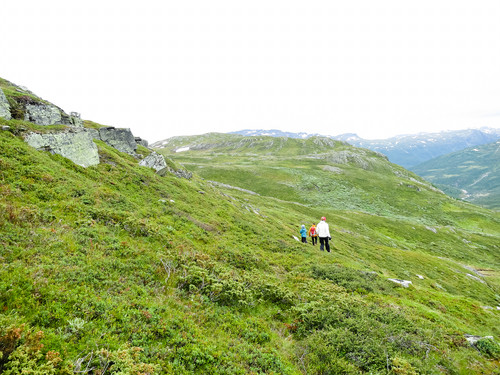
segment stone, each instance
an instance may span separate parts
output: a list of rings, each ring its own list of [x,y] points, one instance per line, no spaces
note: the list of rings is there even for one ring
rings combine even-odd
[[[106,127],[98,129],[100,141],[101,140],[110,146],[115,148],[119,151],[130,154],[135,156],[135,152],[137,148],[137,144],[133,135],[129,128],[122,128]]]
[[[25,115],[24,120],[40,125],[46,126],[49,125],[62,124],[62,118],[61,111],[56,107],[51,105],[45,104],[26,104]]]
[[[168,167],[167,166],[164,156],[159,154],[155,152],[152,152],[152,153],[139,162],[139,165],[155,169],[156,172],[158,172]]]
[[[89,128],[84,129],[89,133],[92,138],[92,139],[101,140],[99,132],[97,129]]]
[[[175,175],[180,178],[191,179],[192,177],[192,173],[188,171],[181,169],[175,170],[171,169],[170,171]]]
[[[81,117],[80,113],[76,112],[71,112],[70,115],[70,121],[73,126],[79,127],[83,127],[83,121],[81,118]]]
[[[8,101],[2,89],[0,89],[0,118],[5,118],[3,119],[9,120],[11,119],[10,106]]]
[[[3,129],[1,130],[8,131],[11,129],[10,126],[3,125],[1,128]]]
[[[143,139],[139,137],[135,137],[135,139],[136,143],[143,146],[147,148],[149,147],[148,145],[148,141]]]
[[[421,275],[417,274],[416,275],[419,279],[423,280],[425,278]]]
[[[86,167],[99,164],[99,158],[97,146],[95,144],[90,133],[82,129],[83,130],[65,132],[44,134],[30,133],[25,137],[25,141],[31,146],[39,150],[43,150],[60,155],[69,159],[80,166]]]
[[[401,285],[406,288],[408,288],[412,283],[411,281],[398,279],[393,279],[389,278],[388,280]]]

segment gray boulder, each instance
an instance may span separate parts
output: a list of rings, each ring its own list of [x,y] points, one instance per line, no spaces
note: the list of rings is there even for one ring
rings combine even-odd
[[[0,118],[5,118],[3,119],[9,120],[11,119],[10,106],[8,101],[2,89],[0,89]]]
[[[69,116],[61,111],[60,109],[55,106],[47,104],[35,103],[37,104],[26,104],[25,111],[25,115],[24,120],[43,126],[60,124],[67,125],[72,125]]]
[[[147,148],[149,147],[148,142],[148,141],[143,139],[139,137],[135,137],[135,139],[136,143],[141,145]]]
[[[102,141],[111,146],[122,152],[130,154],[135,156],[136,154],[137,144],[134,136],[131,131],[127,128],[122,128],[106,127],[99,129],[99,137]]]
[[[73,126],[79,127],[83,127],[83,121],[81,118],[81,117],[80,113],[75,112],[71,112],[70,115],[70,121]]]
[[[158,172],[168,167],[167,166],[164,156],[159,154],[155,152],[152,152],[152,153],[139,162],[139,165],[155,169],[156,172]]]
[[[58,154],[69,159],[80,166],[86,167],[99,164],[99,157],[97,147],[93,141],[91,133],[82,129],[67,132],[43,134],[34,133],[30,133],[25,137],[25,141],[31,146],[39,150],[48,151],[52,153]]]

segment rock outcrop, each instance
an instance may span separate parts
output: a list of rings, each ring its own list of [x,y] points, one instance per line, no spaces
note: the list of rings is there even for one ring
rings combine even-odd
[[[3,119],[9,120],[11,119],[10,106],[8,101],[2,89],[0,89],[0,118],[5,118]]]
[[[92,134],[84,129],[78,129],[65,132],[44,134],[30,133],[25,137],[25,141],[31,146],[39,150],[48,151],[52,153],[58,154],[69,159],[80,166],[86,167],[99,164],[99,158],[97,146],[93,141]]]
[[[170,172],[180,178],[184,178],[188,179],[192,178],[192,173],[186,170],[181,168],[177,169],[173,168],[167,164],[164,156],[155,152],[153,152],[138,163],[139,165],[155,169],[155,171],[161,176],[163,176]]]
[[[152,153],[139,162],[139,165],[155,169],[156,173],[168,167],[166,162],[164,156],[159,154],[155,152],[152,152]]]
[[[82,127],[83,127],[83,121],[81,118],[81,117],[80,113],[75,112],[71,112],[70,115],[70,120],[73,126]]]
[[[143,146],[147,148],[149,147],[148,141],[143,139],[139,137],[135,137],[135,139],[136,143]]]
[[[140,137],[135,137],[128,128],[103,127],[98,129],[86,128],[79,113],[72,111],[69,115],[55,105],[42,99],[27,89],[2,79],[2,84],[16,94],[7,92],[8,98],[0,88],[0,118],[22,120],[43,126],[56,125],[64,125],[68,127],[65,131],[56,130],[51,133],[39,133],[31,132],[25,136],[25,141],[31,146],[39,150],[43,150],[63,156],[84,167],[99,164],[98,148],[93,140],[99,140],[120,151],[140,159],[136,152],[138,144],[148,148],[148,142]],[[153,153],[140,163],[151,168],[163,173],[170,172],[182,177],[191,178],[191,173],[184,170],[177,170],[169,168],[163,156]],[[1,130],[10,130],[10,126],[3,126]]]
[[[137,144],[134,136],[131,131],[127,128],[122,128],[106,127],[98,130],[99,134],[99,139],[111,146],[122,152],[127,153],[132,155],[136,155]]]
[[[67,121],[63,121],[63,117],[60,110],[56,106],[45,104],[38,103],[34,104],[26,104],[25,111],[24,121],[28,121],[34,123],[38,125],[52,125],[59,124],[70,125],[69,116],[66,115]]]
[[[72,127],[69,131],[43,134],[33,133],[28,134],[25,138],[26,143],[39,150],[44,150],[61,155],[84,167],[99,164],[98,150],[96,144],[92,140],[100,140],[122,152],[135,156],[135,152],[137,145],[135,138],[129,129],[109,127],[98,129],[93,129],[76,127]],[[146,158],[141,163],[148,163],[148,166],[153,168],[158,171],[167,167],[165,160],[161,155],[155,153],[158,157],[151,157],[145,162]],[[77,115],[70,118],[78,119]],[[163,163],[159,159],[163,158]]]

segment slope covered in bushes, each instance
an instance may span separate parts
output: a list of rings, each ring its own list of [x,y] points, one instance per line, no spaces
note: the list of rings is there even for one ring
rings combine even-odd
[[[383,170],[394,168],[374,154],[372,167],[366,169],[349,160],[345,164],[344,183],[340,178],[330,183],[346,184],[344,206],[333,204],[317,205],[315,194],[304,194],[292,177],[288,185],[270,177],[269,187],[260,173],[241,188],[259,191],[259,195],[213,183],[196,176],[189,180],[170,175],[160,176],[150,169],[138,166],[137,160],[98,141],[101,165],[83,168],[58,155],[33,150],[22,141],[23,130],[31,125],[18,120],[0,122],[12,128],[0,134],[0,373],[15,374],[22,369],[55,374],[79,371],[93,374],[214,373],[220,374],[437,373],[493,373],[498,365],[498,343],[484,338],[473,347],[466,341],[465,334],[499,337],[498,319],[499,215],[458,202],[419,185],[427,205],[416,204],[401,213],[397,201],[411,203],[415,188],[405,187],[383,191]],[[334,236],[334,250],[330,255],[295,241],[299,225],[316,222],[326,214]],[[268,162],[258,159],[263,171],[274,171],[280,176],[293,176],[303,167],[294,156],[302,146],[294,151],[282,147],[283,159],[272,148],[266,151]],[[364,201],[350,202],[349,188],[358,170],[381,182],[378,195],[392,194],[392,198],[380,197],[380,205],[358,209],[375,196],[377,189],[366,187]],[[204,166],[208,173],[219,174],[221,182],[229,183],[228,174],[216,171],[224,164],[242,181],[251,172],[234,166],[236,156],[221,153]],[[313,185],[338,174],[322,167],[338,165],[324,162],[315,171]],[[239,166],[254,167],[254,156],[243,155]],[[403,288],[387,278],[412,280],[411,288]],[[280,185],[289,195],[274,193]],[[383,207],[385,215],[375,214]]]

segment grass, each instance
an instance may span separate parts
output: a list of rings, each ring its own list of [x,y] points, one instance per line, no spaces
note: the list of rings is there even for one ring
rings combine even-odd
[[[102,164],[85,169],[60,156],[33,150],[22,141],[19,128],[32,126],[11,120],[12,132],[0,131],[0,372],[60,374],[94,368],[91,373],[143,373],[291,374],[362,373],[383,374],[498,373],[498,343],[489,341],[472,348],[465,340],[464,334],[499,337],[498,311],[482,307],[499,305],[499,214],[454,200],[434,190],[411,173],[390,164],[372,152],[354,156],[346,164],[328,162],[329,150],[354,152],[342,143],[323,144],[321,140],[287,143],[238,139],[247,152],[243,152],[227,137],[221,149],[171,154],[174,161],[199,174],[187,181],[168,174],[161,177],[129,156],[97,141]],[[333,235],[333,254],[320,253],[318,248],[295,241],[300,225],[314,223],[323,215],[327,216]],[[239,190],[213,186],[207,178],[259,192],[256,196]],[[464,266],[489,271],[484,283],[466,275],[474,272]],[[386,278],[410,279],[413,285],[406,290]],[[321,168],[326,165],[343,169],[340,175]],[[204,137],[216,143],[217,134]]]

